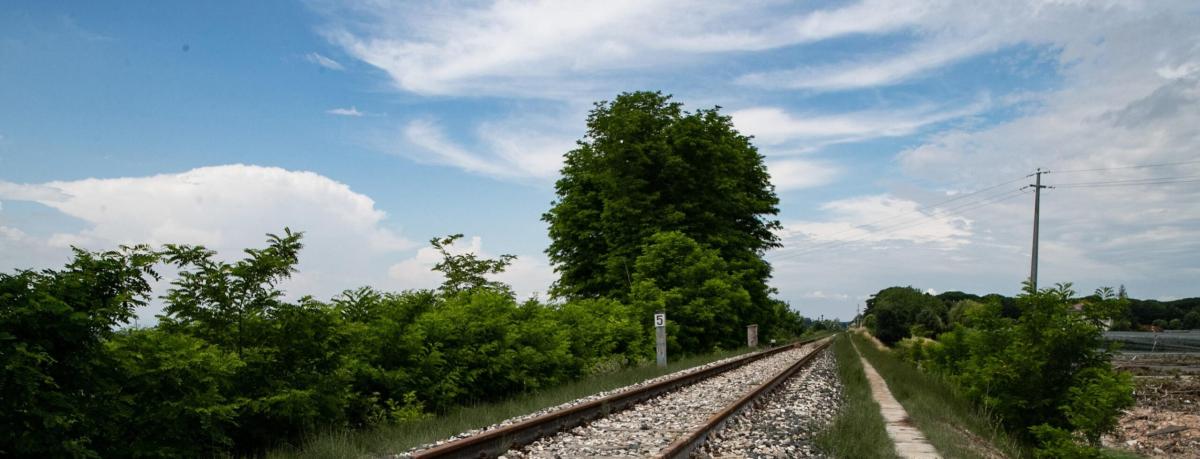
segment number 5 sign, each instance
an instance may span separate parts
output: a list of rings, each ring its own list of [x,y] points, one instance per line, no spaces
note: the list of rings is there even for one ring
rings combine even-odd
[[[665,317],[665,313],[655,313],[654,316],[654,323],[655,327],[665,327],[666,318]]]

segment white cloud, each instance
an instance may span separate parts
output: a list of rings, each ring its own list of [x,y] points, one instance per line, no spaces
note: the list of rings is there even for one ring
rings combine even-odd
[[[545,181],[556,177],[561,167],[563,155],[575,147],[575,136],[550,126],[551,121],[525,117],[517,117],[501,122],[484,122],[474,130],[479,143],[475,146],[466,146],[449,138],[439,124],[429,119],[412,120],[401,128],[401,147],[398,151],[392,142],[384,142],[380,147],[420,162],[453,166],[474,173],[504,179]]]
[[[953,222],[931,223],[922,230],[940,229],[933,235],[908,235],[935,241],[961,229],[958,245],[897,243],[855,228],[869,213],[873,221],[893,215],[883,207],[905,210],[954,197],[930,189],[975,190],[1009,180],[1017,180],[995,191],[1025,184],[1023,177],[1039,166],[1054,171],[1043,178],[1046,184],[1085,183],[1200,175],[1200,164],[1194,163],[1200,142],[1194,131],[1200,123],[1200,40],[1192,20],[1194,13],[1175,14],[1171,3],[1157,1],[1152,8],[1118,5],[1116,11],[1093,5],[1078,14],[1081,27],[1071,27],[1064,11],[1052,14],[1054,20],[1036,23],[1024,33],[1060,50],[1060,82],[1051,90],[1021,95],[1033,108],[1016,114],[1012,120],[976,127],[951,127],[896,155],[900,176],[884,184],[911,204],[886,206],[868,205],[860,212],[786,224],[785,249],[767,257],[777,259],[775,283],[785,297],[800,298],[813,290],[871,293],[890,285],[912,285],[923,290],[1015,293],[1029,271],[1033,198],[1027,195],[970,211],[966,227]],[[1124,284],[1138,297],[1195,296],[1193,284],[1200,271],[1194,256],[1200,249],[1200,188],[1194,182],[1137,186],[1061,187],[1042,194],[1039,280],[1042,285],[1072,280],[1081,291]],[[797,306],[851,316],[857,303],[832,299],[806,299]],[[1046,6],[1051,10],[1075,8],[1070,3]],[[1187,163],[1144,168],[1133,165]],[[862,237],[856,243],[832,243]],[[1008,21],[998,19],[1001,30]]]
[[[305,233],[299,275],[286,285],[291,293],[328,297],[344,289],[364,284],[383,285],[388,264],[413,244],[388,226],[386,213],[376,208],[373,200],[332,179],[311,172],[291,171],[278,168],[235,164],[193,169],[186,172],[139,177],[58,181],[28,185],[0,182],[0,200],[35,201],[85,223],[84,230],[39,236],[24,235],[24,245],[11,247],[20,260],[3,257],[2,269],[60,266],[70,255],[64,248],[75,244],[91,250],[111,249],[120,244],[157,244],[170,243],[201,244],[217,251],[225,259],[241,258],[243,248],[264,246],[266,233],[280,233],[285,226]],[[24,233],[4,230],[7,239]],[[35,263],[27,266],[9,263]]]
[[[349,108],[336,108],[325,111],[328,114],[339,116],[361,117],[365,114],[359,110],[353,106]]]
[[[985,95],[971,103],[950,109],[921,106],[889,111],[875,110],[832,115],[826,114],[795,114],[778,107],[754,107],[737,110],[730,114],[739,131],[754,136],[757,144],[770,146],[787,144],[793,142],[808,142],[811,148],[834,143],[854,142],[883,137],[897,137],[910,135],[932,125],[980,113],[991,107],[990,99]]]
[[[772,1],[755,1],[739,3],[625,0],[608,2],[504,1],[478,5],[368,3],[337,10],[325,34],[349,54],[388,73],[398,89],[428,95],[501,95],[546,98],[594,100],[594,91],[620,89],[628,82],[617,75],[633,70],[678,66],[718,53],[765,50],[852,34],[892,32],[925,15],[926,5],[881,1],[866,1],[839,8],[813,11],[794,11],[796,6]]]
[[[335,60],[315,52],[311,52],[304,56],[305,60],[321,67],[332,70],[340,71],[344,70],[344,66]]]
[[[1158,19],[1172,11],[1185,17],[1195,14],[1195,3],[1168,1],[1151,2],[1127,1],[1092,3],[1027,0],[1003,2],[926,2],[903,22],[913,37],[913,44],[898,54],[890,50],[835,63],[806,64],[786,69],[748,72],[737,79],[740,84],[760,87],[825,91],[879,87],[913,80],[965,59],[1020,45],[1058,49],[1060,65],[1066,66],[1108,44],[1100,38],[1133,21]]]
[[[491,280],[503,282],[511,285],[520,299],[536,296],[545,299],[549,287],[555,278],[555,274],[544,257],[536,255],[518,255],[516,260],[502,273],[493,276]],[[425,247],[418,250],[414,256],[393,265],[388,269],[389,276],[407,288],[419,288],[430,289],[438,287],[444,279],[441,273],[432,269],[441,259],[441,254],[433,247]],[[468,239],[460,239],[447,248],[450,253],[458,255],[472,253],[484,258],[497,258],[497,256],[484,251],[482,247],[482,239],[478,236],[473,236]]]
[[[831,214],[831,218],[823,221],[800,221],[784,222],[784,246],[798,245],[801,250],[814,244],[843,243],[853,243],[869,245],[892,241],[900,241],[944,247],[957,247],[965,244],[972,233],[971,228],[972,220],[939,208],[925,209],[918,202],[888,195],[875,195],[831,201],[822,205],[821,209]]]
[[[0,225],[0,238],[6,239],[12,241],[18,241],[26,238],[27,236],[22,230],[15,228]]]
[[[893,57],[876,56],[868,62],[859,62],[825,65],[795,69],[750,73],[737,78],[737,82],[744,85],[759,86],[774,88],[824,90],[840,90],[889,85],[910,79],[959,60],[994,49],[997,45],[986,39],[960,39],[939,43],[925,44],[905,54]]]
[[[803,298],[816,299],[827,299],[846,300],[851,299],[851,295],[843,293],[826,292],[819,290],[808,292],[802,295]]]
[[[61,201],[70,197],[58,189],[50,186],[30,185],[17,184],[0,180],[0,199],[5,199],[19,201]]]
[[[781,192],[809,188],[825,185],[830,183],[840,174],[840,170],[836,167],[824,162],[795,159],[786,159],[784,160],[772,160],[767,162],[772,184]]]

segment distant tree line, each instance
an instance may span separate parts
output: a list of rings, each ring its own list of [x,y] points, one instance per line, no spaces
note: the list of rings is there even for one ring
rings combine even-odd
[[[909,336],[930,337],[952,329],[966,311],[984,304],[996,304],[1002,317],[1015,318],[1020,314],[1016,298],[997,294],[979,295],[955,291],[932,294],[909,287],[889,287],[867,298],[863,317],[871,324],[877,338],[889,344]],[[1200,298],[1189,298],[1167,301],[1134,299],[1126,296],[1125,289],[1122,285],[1115,292],[1110,288],[1101,288],[1089,295],[1070,298],[1073,307],[1103,301],[1107,296],[1122,300],[1128,306],[1105,322],[1107,330],[1124,331],[1182,330],[1200,329]]]

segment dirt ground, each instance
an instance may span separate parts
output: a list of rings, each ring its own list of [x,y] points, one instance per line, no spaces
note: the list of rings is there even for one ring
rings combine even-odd
[[[1133,409],[1125,413],[1120,420],[1117,432],[1103,439],[1106,446],[1131,451],[1144,456],[1156,458],[1185,458],[1200,459],[1200,376],[1175,374],[1170,376],[1137,376],[1135,393],[1136,403]]]

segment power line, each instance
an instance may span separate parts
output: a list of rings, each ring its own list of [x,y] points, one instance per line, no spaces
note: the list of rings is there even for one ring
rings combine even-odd
[[[1155,185],[1169,184],[1186,183],[1200,182],[1200,178],[1195,180],[1180,180],[1153,182],[1131,183],[1102,184],[1067,186],[1057,186],[1060,188],[1100,188],[1113,187],[1132,186]]]
[[[1074,182],[1058,184],[1057,186],[1066,188],[1075,187],[1114,186],[1127,186],[1149,184],[1158,184],[1188,182],[1196,181],[1200,175],[1191,175],[1189,176],[1159,177],[1152,177],[1137,179],[1111,180],[1104,181],[1082,182]]]
[[[1189,161],[1172,162],[1162,163],[1155,163],[1125,166],[1100,168],[1065,170],[1054,170],[1053,172],[1057,174],[1081,173],[1088,172],[1097,172],[1115,170],[1135,169],[1146,168],[1166,167],[1180,165],[1193,164],[1200,163],[1200,160],[1191,160]]]
[[[968,193],[885,218],[862,224],[829,235],[834,237],[850,233],[856,230],[862,230],[863,234],[853,238],[832,240],[773,257],[769,261],[773,262],[791,259],[826,249],[834,248],[869,239],[874,236],[891,234],[901,230],[910,229],[933,223],[933,211],[962,216],[962,212],[973,210],[1018,197],[1029,192],[1032,185],[971,201],[944,209],[938,207],[952,202],[972,197],[1033,176],[1051,172],[1038,170],[1040,172],[999,183]],[[1157,177],[1136,179],[1081,182],[1072,182],[1055,185],[1054,188],[1090,188],[1153,185],[1200,182],[1200,174],[1191,176]],[[1056,174],[1064,174],[1165,167],[1200,163],[1200,160],[1144,164],[1117,167],[1063,170],[1052,171]],[[920,214],[920,218],[907,220],[894,224],[876,228],[875,225],[911,215]],[[932,211],[928,215],[923,211]]]

